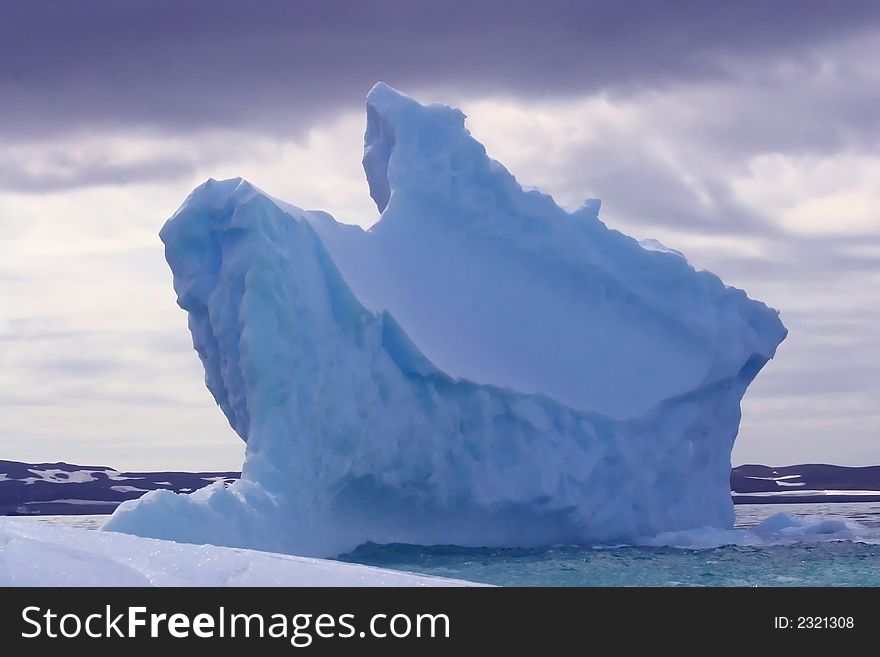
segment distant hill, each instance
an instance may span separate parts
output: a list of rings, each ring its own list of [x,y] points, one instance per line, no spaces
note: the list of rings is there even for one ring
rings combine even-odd
[[[123,501],[137,498],[151,490],[164,489],[180,492],[190,492],[219,481],[230,483],[239,478],[239,472],[121,472],[106,466],[86,466],[63,463],[28,463],[0,460],[0,515],[68,515],[109,514]],[[749,464],[733,468],[731,475],[731,491],[735,503],[783,503],[880,501],[880,466],[848,467],[823,464],[808,464],[779,467]]]
[[[63,463],[26,463],[0,460],[0,515],[26,515],[109,514],[123,501],[137,498],[151,490],[166,489],[178,492],[190,492],[218,481],[231,482],[239,478],[239,472],[121,472],[107,466],[86,466]]]
[[[777,467],[749,464],[733,468],[731,475],[731,488],[735,503],[789,503],[826,502],[880,501],[880,466],[850,467],[822,464],[805,464]]]

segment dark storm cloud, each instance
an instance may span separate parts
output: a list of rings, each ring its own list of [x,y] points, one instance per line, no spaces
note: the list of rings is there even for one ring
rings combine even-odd
[[[182,130],[215,125],[270,125],[296,130],[336,105],[357,103],[378,78],[403,88],[451,85],[460,90],[538,94],[582,93],[604,88],[626,89],[729,75],[723,63],[778,53],[795,54],[824,41],[862,32],[880,21],[880,2],[776,1],[707,2],[695,0],[609,1],[368,1],[228,1],[32,0],[0,3],[0,129],[7,139],[80,127],[146,125]]]

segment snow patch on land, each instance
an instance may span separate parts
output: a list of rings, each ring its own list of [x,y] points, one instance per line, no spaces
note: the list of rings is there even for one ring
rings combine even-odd
[[[135,486],[123,485],[116,485],[109,488],[114,491],[123,493],[136,492],[147,492],[151,489],[140,488]],[[162,482],[156,482],[159,483],[164,483]]]
[[[38,470],[40,469],[29,469],[28,471],[37,476],[23,479],[27,483],[33,483],[37,481],[45,481],[51,483],[58,483],[62,484],[69,483],[84,483],[97,480],[92,473],[88,471],[68,471],[60,469]]]
[[[791,474],[793,475],[773,476],[769,477],[751,476],[747,476],[744,478],[749,479],[767,481],[774,481],[778,482],[793,479],[801,478],[802,475],[798,474]]]

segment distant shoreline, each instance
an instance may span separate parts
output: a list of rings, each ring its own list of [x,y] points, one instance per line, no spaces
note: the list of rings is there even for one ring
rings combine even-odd
[[[186,494],[219,481],[229,484],[241,477],[239,472],[122,472],[108,466],[87,466],[64,463],[29,463],[0,460],[0,516],[73,515],[110,515],[121,502],[137,498],[149,491],[162,489]],[[782,504],[880,502],[880,466],[849,467],[824,464],[805,464],[777,467],[754,464],[733,467],[731,474],[731,491],[734,504]]]

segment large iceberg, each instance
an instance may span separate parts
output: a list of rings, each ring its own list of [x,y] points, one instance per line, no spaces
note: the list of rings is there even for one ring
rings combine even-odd
[[[196,189],[161,231],[180,306],[185,309],[209,390],[247,447],[242,479],[228,488],[221,483],[186,496],[158,490],[119,507],[105,528],[158,538],[324,556],[339,554],[365,542],[510,546],[621,541],[702,526],[732,527],[734,516],[729,487],[730,456],[740,420],[740,402],[748,386],[787,334],[776,312],[655,242],[642,244],[604,225],[595,198],[570,214],[538,191],[528,191],[467,132],[461,111],[439,104],[425,106],[379,82],[368,94],[364,170],[381,219],[368,231],[274,199],[243,179],[208,181]]]

